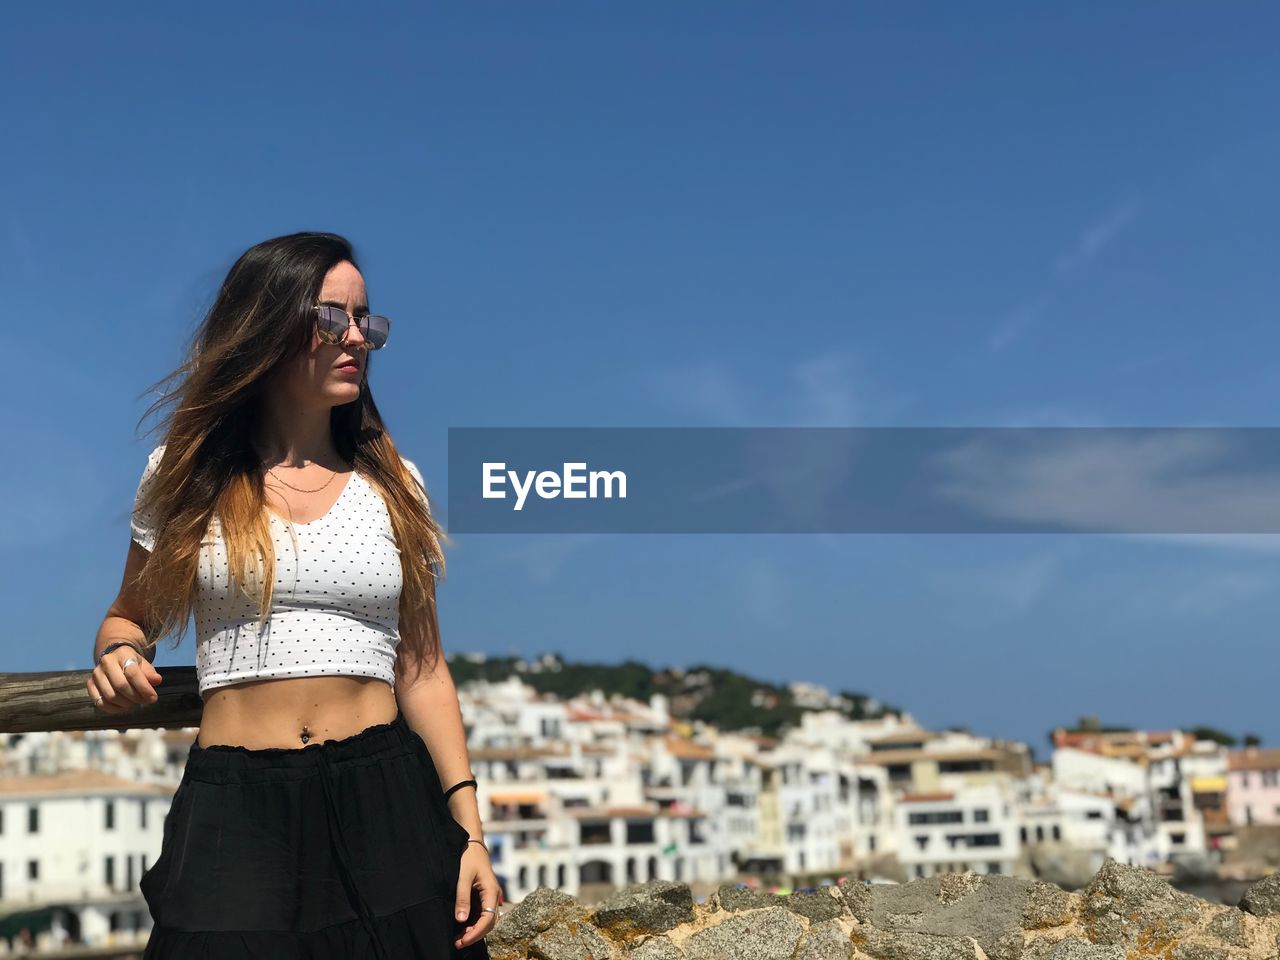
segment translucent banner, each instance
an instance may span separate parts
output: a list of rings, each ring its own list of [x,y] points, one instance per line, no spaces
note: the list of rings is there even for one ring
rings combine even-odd
[[[1280,428],[502,428],[449,428],[448,530],[457,533],[1119,533],[1231,534],[1280,532]]]

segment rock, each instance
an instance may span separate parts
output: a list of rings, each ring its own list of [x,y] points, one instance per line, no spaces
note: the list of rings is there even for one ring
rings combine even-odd
[[[1243,912],[1237,907],[1229,907],[1215,915],[1206,926],[1206,930],[1210,935],[1223,942],[1235,946],[1244,946],[1246,943],[1243,926]]]
[[[982,881],[982,877],[973,871],[966,871],[962,873],[950,873],[942,874],[938,879],[938,898],[946,905],[962,899],[978,887]]]
[[[528,955],[531,960],[619,960],[622,951],[589,923],[558,923],[537,935],[529,944]]]
[[[625,888],[611,895],[597,907],[592,918],[594,924],[616,936],[627,936],[641,932],[664,932],[693,919],[693,902],[691,892],[687,884],[669,881],[655,880]]]
[[[852,954],[853,946],[850,938],[835,920],[827,920],[810,926],[795,955],[795,960],[849,960]]]
[[[861,922],[868,922],[872,911],[872,886],[860,880],[847,880],[838,884],[838,889],[844,904],[844,908],[853,916]]]
[[[994,942],[982,948],[990,960],[1020,960],[1024,955],[1024,944],[1025,938],[1022,930],[1012,930],[998,936]]]
[[[1174,946],[1171,955],[1171,960],[1228,960],[1229,952],[1226,948],[1194,942],[1183,942]]]
[[[648,937],[627,952],[626,957],[630,960],[685,960],[685,955],[667,936],[657,935]]]
[[[826,888],[810,891],[800,891],[778,898],[778,906],[816,922],[833,919],[842,914],[842,904]]]
[[[542,886],[516,905],[486,938],[494,960],[1146,960],[1280,960],[1280,879],[1269,878],[1252,886],[1237,907],[1212,904],[1176,890],[1157,874],[1108,859],[1084,889],[1071,893],[1039,880],[967,872],[892,884],[868,885],[857,881],[779,896],[732,884],[722,884],[705,906],[694,903],[687,884],[655,881],[613,892],[595,909],[584,908],[572,897]]]
[[[743,913],[738,913],[718,924],[695,933],[684,942],[684,951],[689,960],[791,960],[805,931],[804,924],[792,913],[779,906]]]
[[[570,922],[585,919],[587,912],[574,897],[549,887],[539,886],[502,917],[501,922],[484,938],[490,947],[502,948],[525,944],[557,922],[565,921]]]
[[[1034,881],[995,874],[953,875],[915,880],[903,885],[877,885],[871,888],[871,907],[864,921],[886,931],[913,932],[941,937],[973,938],[992,960],[1017,960],[1021,954],[1023,918]]]
[[[1125,960],[1125,952],[1121,946],[1093,944],[1086,940],[1074,937],[1068,937],[1048,943],[1037,944],[1033,951],[1029,950],[1028,956],[1033,956],[1035,960]]]
[[[770,892],[757,890],[744,885],[734,884],[722,884],[715,894],[715,901],[720,908],[732,912],[778,905],[781,898]]]
[[[1059,926],[1069,923],[1080,915],[1084,899],[1079,895],[1070,893],[1052,884],[1041,881],[1034,881],[1029,887],[1021,921],[1023,927],[1030,930],[1037,930]]]
[[[1271,916],[1280,914],[1280,871],[1263,878],[1250,886],[1243,895],[1239,903],[1241,909],[1256,916]]]
[[[1084,923],[1087,936],[1093,943],[1120,944],[1137,948],[1145,952],[1161,952],[1169,946],[1175,934],[1185,929],[1197,919],[1202,901],[1173,889],[1164,879],[1142,868],[1122,864],[1108,857],[1084,892]]]
[[[966,937],[940,936],[912,931],[896,933],[887,932],[873,928],[860,928],[854,931],[852,942],[857,949],[879,960],[975,960],[976,954],[973,941]]]

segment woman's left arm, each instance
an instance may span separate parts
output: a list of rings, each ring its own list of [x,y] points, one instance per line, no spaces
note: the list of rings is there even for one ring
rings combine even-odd
[[[460,781],[473,778],[457,690],[445,659],[441,653],[434,671],[428,673],[425,666],[411,684],[406,676],[399,656],[396,663],[396,698],[411,728],[422,737],[434,762],[443,790]],[[475,789],[468,786],[455,791],[447,801],[454,816],[474,838],[483,839],[483,831]]]
[[[404,667],[406,648],[402,647],[395,666],[395,691],[399,706],[410,726],[425,742],[444,790],[461,781],[473,778],[456,687],[442,652],[438,656],[434,670],[428,670],[426,665],[411,675]],[[463,856],[457,895],[456,916],[460,921],[473,920],[455,944],[460,947],[473,943],[485,936],[495,923],[501,892],[485,847],[469,842]],[[452,792],[447,801],[451,814],[467,831],[470,837],[483,841],[483,830],[475,788],[469,785]],[[472,918],[470,892],[474,887],[480,894],[481,908],[491,908]]]

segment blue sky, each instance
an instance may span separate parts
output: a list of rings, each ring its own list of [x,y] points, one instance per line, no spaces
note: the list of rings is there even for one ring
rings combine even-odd
[[[1280,147],[1275,7],[1262,4],[578,4],[239,4],[177,10],[157,3],[15,9],[0,43],[12,82],[0,88],[6,122],[3,284],[11,323],[5,432],[18,456],[4,478],[3,600],[10,619],[6,670],[68,669],[87,663],[95,630],[120,581],[131,499],[150,444],[135,431],[146,386],[170,370],[234,257],[257,240],[300,229],[338,230],[356,243],[375,309],[394,317],[395,342],[375,363],[374,392],[396,438],[443,504],[448,426],[1275,425]],[[468,536],[453,544],[442,602],[446,649],[674,664],[725,663],[771,680],[812,680],[866,692],[909,708],[922,723],[1027,739],[1044,755],[1046,731],[1086,713],[1137,726],[1210,724],[1280,742],[1275,696],[1280,543],[1073,536]]]

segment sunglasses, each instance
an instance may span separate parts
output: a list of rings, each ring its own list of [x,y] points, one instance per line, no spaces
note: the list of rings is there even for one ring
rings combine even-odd
[[[320,304],[313,307],[316,314],[316,333],[323,342],[333,345],[345,344],[351,325],[357,325],[368,349],[377,350],[385,346],[389,336],[390,318],[378,315],[365,315],[357,317],[348,314],[341,308],[332,305]]]

